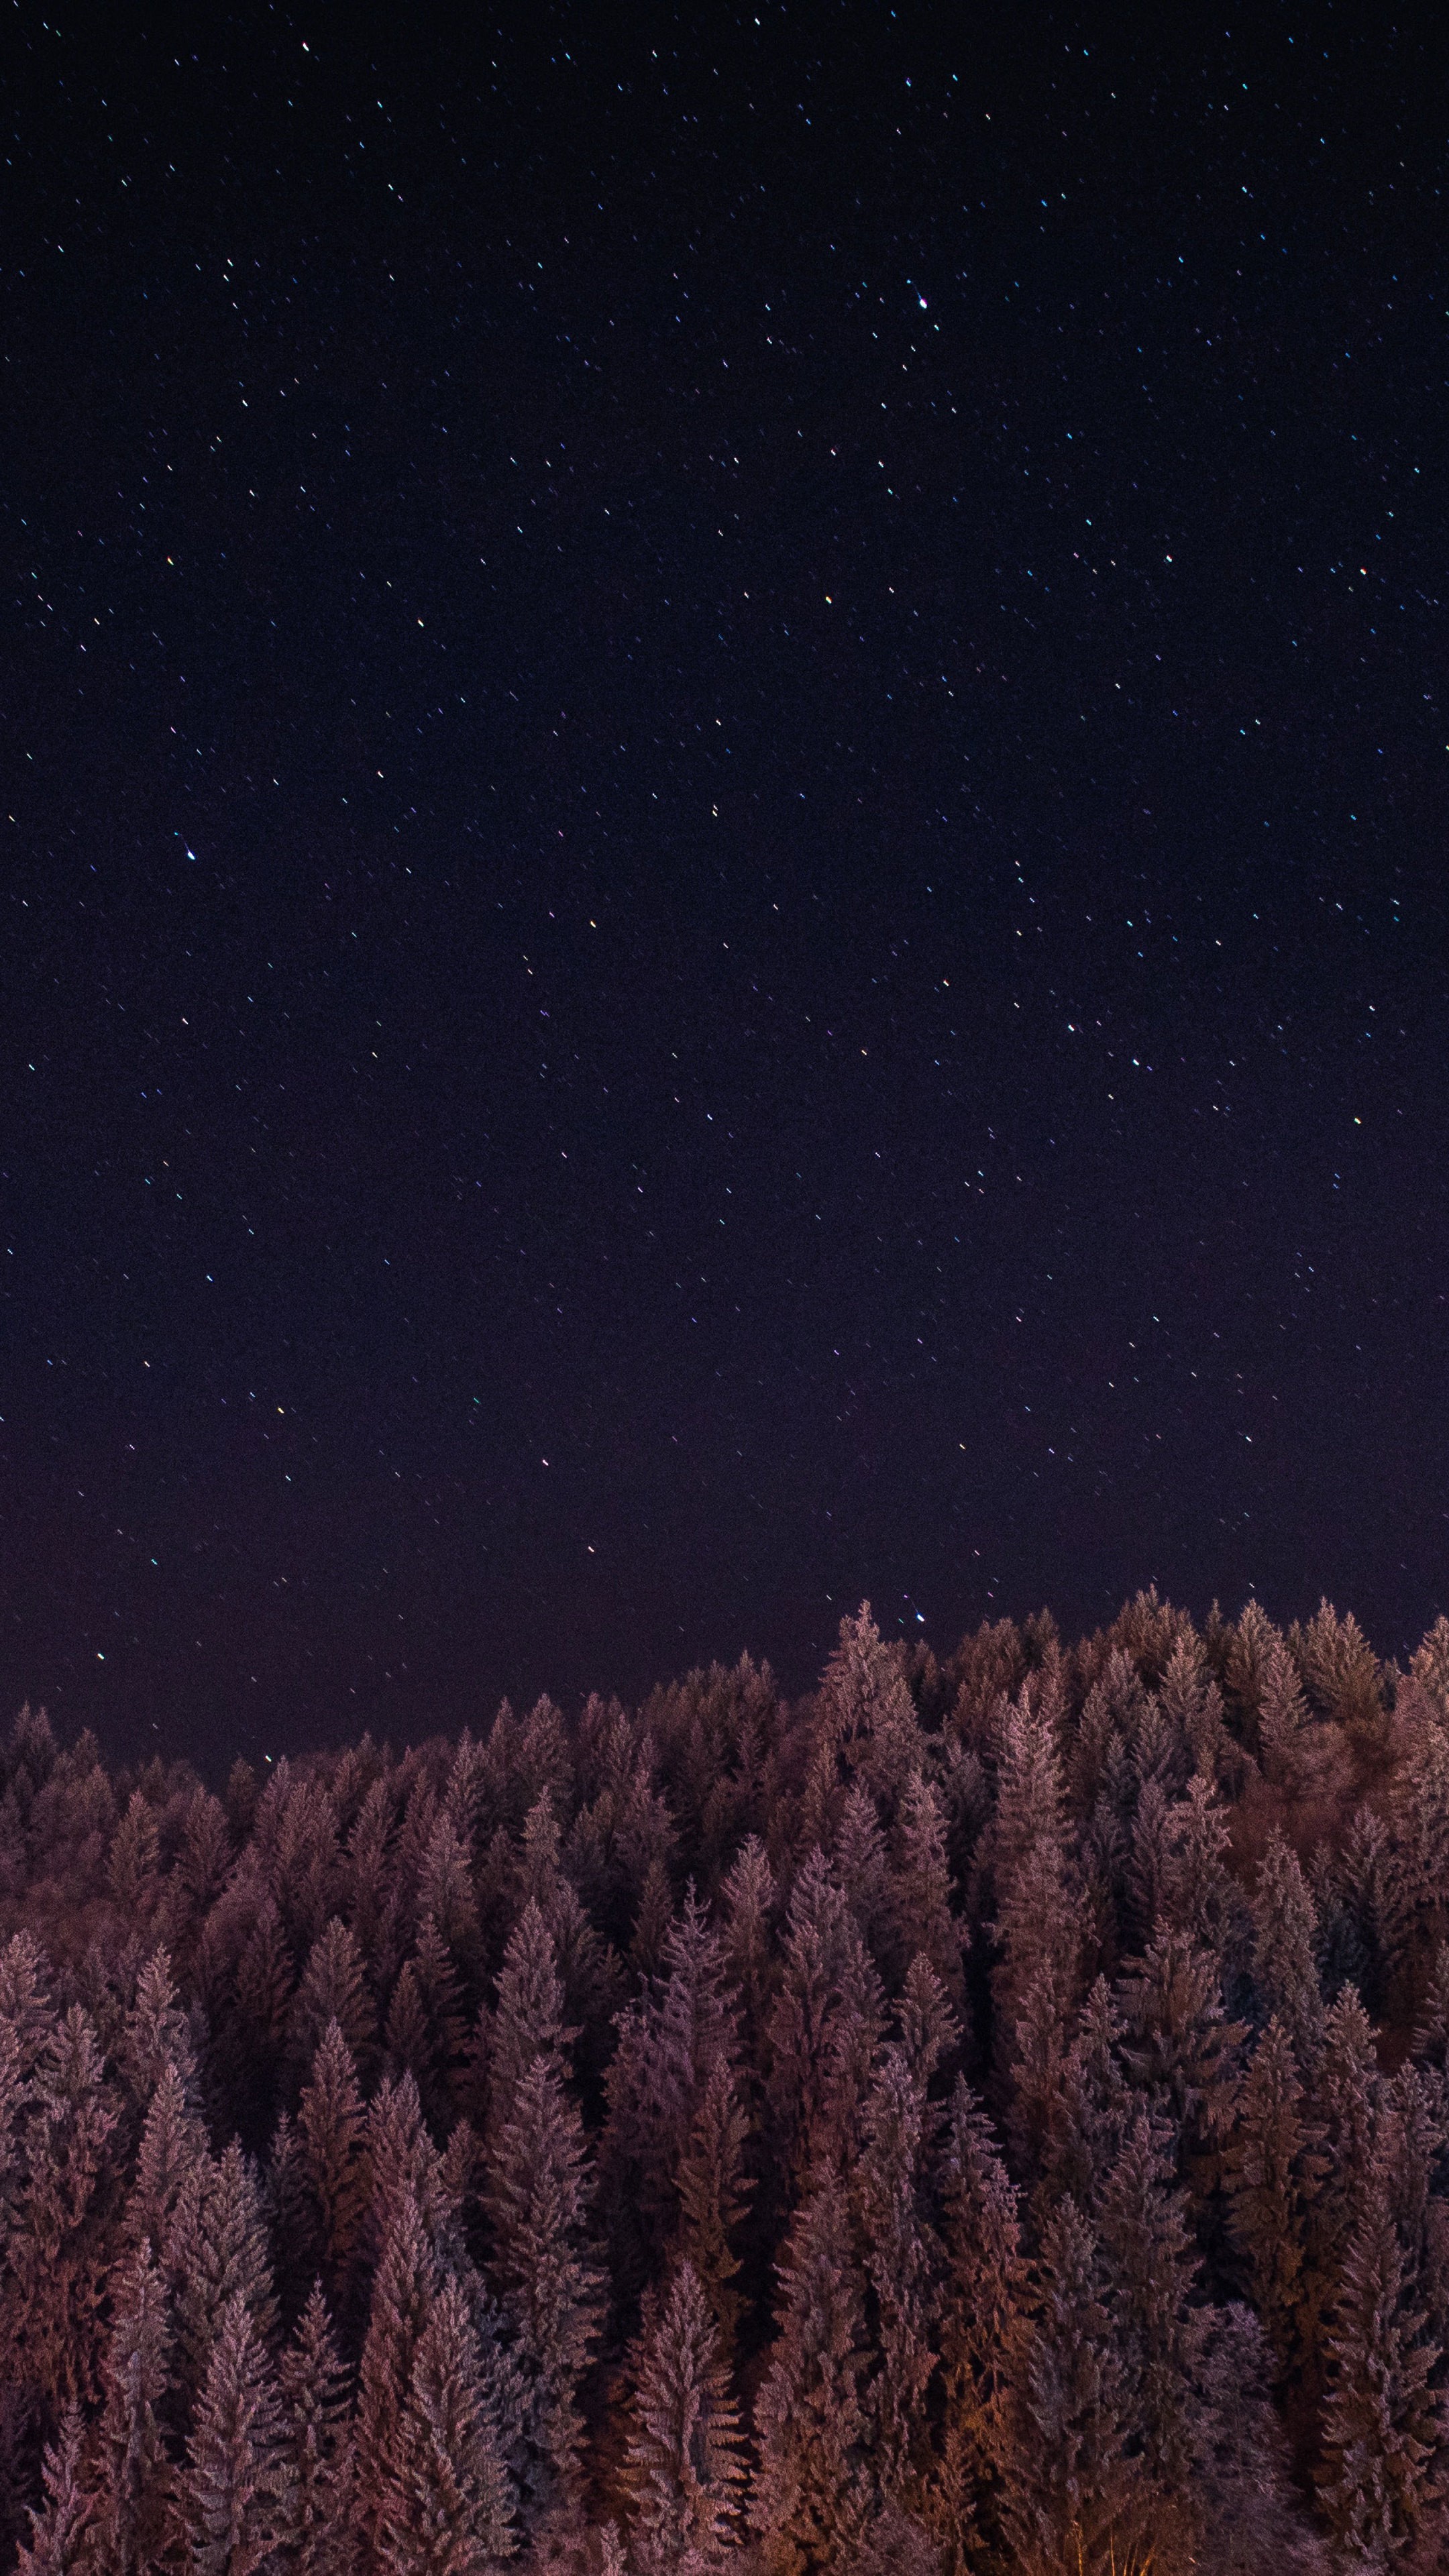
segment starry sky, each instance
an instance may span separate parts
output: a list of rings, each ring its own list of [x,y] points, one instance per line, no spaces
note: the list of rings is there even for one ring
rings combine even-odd
[[[622,1692],[747,1647],[805,1689],[854,1604],[944,1652],[977,1620],[1050,1603],[1075,1633],[1150,1579],[1190,1607],[1354,1608],[1383,1653],[1412,1645],[1446,1598],[1446,923],[1444,65],[1378,12],[1260,6],[1187,38],[1104,14],[767,8],[480,11],[465,33],[397,9],[16,13],[8,47],[0,338],[7,431],[0,990],[0,1700],[201,1762],[486,1720],[500,1694]]]

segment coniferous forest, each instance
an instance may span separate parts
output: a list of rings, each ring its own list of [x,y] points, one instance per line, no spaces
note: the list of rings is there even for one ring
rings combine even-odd
[[[235,1766],[220,1797],[183,1764],[110,1772],[90,1735],[61,1748],[45,1716],[21,1710],[0,1764],[0,2508],[4,2566],[111,2576],[484,2576],[485,2570],[959,2576],[965,2571],[1435,2569],[1449,2541],[1449,1621],[1393,1667],[1332,1607],[1280,1633],[1257,1604],[1199,1626],[1149,1592],[1075,1646],[1043,1615],[984,1626],[944,1662],[849,1618],[816,1692],[792,1704],[748,1657],[657,1690],[642,1707],[502,1709],[482,1734]]]

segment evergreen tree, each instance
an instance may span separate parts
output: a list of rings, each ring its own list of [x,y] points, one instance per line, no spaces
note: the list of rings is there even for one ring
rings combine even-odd
[[[175,2305],[177,2336],[177,2381],[184,2400],[194,2400],[201,2389],[225,2311],[233,2298],[242,2298],[264,2343],[278,2320],[267,2230],[256,2168],[233,2140],[215,2163],[202,2160],[184,2182],[164,2259]]]
[[[114,2289],[114,2314],[102,2378],[103,2400],[94,2470],[89,2482],[95,2512],[90,2547],[96,2576],[155,2576],[175,2563],[172,2509],[175,2480],[160,2426],[168,2384],[170,2340],[164,2283],[145,2240],[126,2258]]]
[[[960,2013],[964,2000],[961,1928],[954,1913],[944,1814],[938,1793],[919,1771],[911,1773],[902,1790],[898,1820],[893,1840],[892,1901],[895,1961],[900,1968],[919,1955],[928,1959],[954,2011]]]
[[[362,2565],[380,2566],[384,2519],[395,2508],[395,2481],[403,2449],[403,2420],[422,2339],[440,2280],[438,2263],[412,2191],[405,2186],[392,2205],[388,2231],[374,2280],[369,2321],[361,2360],[355,2442],[356,2475],[354,2513]]]
[[[44,2501],[39,2511],[32,2511],[32,2535],[29,2547],[20,2547],[16,2576],[81,2576],[88,2552],[93,2509],[82,2479],[83,2419],[79,2407],[72,2402],[63,2414],[56,2442],[45,2450],[43,2468]]]
[[[493,2264],[500,2300],[514,2327],[527,2386],[527,2485],[534,2504],[543,2510],[572,2485],[582,2446],[582,2424],[578,2392],[599,2325],[602,2282],[584,2235],[591,2180],[579,2112],[566,2093],[558,2066],[542,2055],[534,2057],[518,2084],[513,2106],[501,2129],[484,2188],[493,2231]]]
[[[563,1992],[557,1969],[552,1938],[538,1903],[530,1897],[509,1938],[497,1984],[497,2005],[491,2028],[491,2103],[490,2136],[495,2136],[512,2113],[520,2083],[535,2056],[542,2054],[561,2067],[566,2046],[573,2034],[565,2030]]]
[[[377,2564],[391,2576],[489,2576],[514,2553],[513,2500],[499,2445],[498,2430],[485,2401],[476,2344],[466,2301],[456,2280],[443,2281],[430,2303],[403,2407],[397,2451],[388,2465],[377,2531]]]
[[[314,1943],[288,2017],[288,2062],[294,2084],[304,2080],[330,2022],[336,2021],[355,2065],[366,2072],[374,2065],[377,2037],[376,2011],[368,1988],[362,1952],[354,1929],[336,1916],[327,1922]]]
[[[760,2465],[749,2508],[768,2576],[821,2576],[842,2562],[864,2529],[871,2502],[865,2451],[867,2425],[860,2385],[866,2362],[863,2284],[839,2177],[828,2169],[817,2174],[797,2213],[778,2267],[782,2293],[780,2325],[754,2415]]]
[[[1116,2363],[1121,2373],[1121,2414],[1153,2544],[1163,2559],[1190,2558],[1195,2534],[1195,2477],[1200,2444],[1199,2399],[1206,2321],[1191,2303],[1198,2265],[1165,2138],[1144,2108],[1138,2113],[1101,2198],[1100,2233]]]
[[[371,2186],[365,2144],[365,2120],[354,2060],[337,2019],[329,2021],[314,2055],[310,2082],[301,2094],[297,2125],[302,2144],[304,2170],[317,2212],[319,2249],[328,2281],[335,2290],[357,2246]]]
[[[1323,2165],[1304,2107],[1304,2092],[1289,2031],[1275,2018],[1260,2039],[1246,2075],[1238,2124],[1228,2159],[1230,2221],[1252,2303],[1264,2327],[1280,2380],[1301,2366],[1313,2289],[1308,2267],[1308,2221],[1322,2181]]]
[[[320,2282],[314,2286],[280,2370],[286,2440],[285,2539],[288,2576],[350,2576],[352,2506],[352,2434],[347,2402],[347,2377],[340,2360]]]
[[[1125,2392],[1111,2319],[1102,2298],[1097,2241],[1090,2225],[1067,2195],[1045,2224],[1024,2345],[1013,2392],[1015,2417],[1011,2482],[1003,2498],[1004,2520],[1019,2558],[1028,2568],[1106,2567],[1109,2550],[1119,2565],[1141,2535],[1137,2484],[1126,2458]]]
[[[716,2325],[725,2359],[732,2357],[742,2301],[735,2284],[741,2265],[735,2242],[754,2187],[745,2165],[748,2126],[729,2058],[721,2054],[715,2061],[696,2112],[678,2174],[680,2250],[696,2274]]]
[[[145,2236],[156,2246],[167,2243],[184,2187],[208,2156],[205,2130],[199,2117],[188,2108],[182,2076],[174,2062],[164,2063],[147,2112],[139,2149],[136,2178],[126,2207],[126,2230],[133,2244]]]
[[[865,2142],[855,2177],[877,2358],[865,2391],[877,2495],[885,2503],[904,2504],[921,2493],[927,2451],[926,2396],[937,2362],[939,2246],[925,2210],[924,2152],[927,2130],[925,2083],[912,2069],[903,2047],[883,2048],[864,2113]]]
[[[1427,2337],[1424,2313],[1407,2292],[1404,2260],[1390,2209],[1371,2193],[1346,2255],[1335,2324],[1328,2338],[1330,2384],[1324,2408],[1324,2459],[1319,2481],[1327,2519],[1349,2565],[1386,2569],[1417,2540],[1433,2532],[1440,2556],[1449,2533],[1441,2456],[1445,2437],[1444,2400],[1429,2384],[1441,2353]]]
[[[1003,2515],[1012,2475],[1012,2385],[1022,2340],[1026,2271],[1020,2248],[1017,2200],[983,2110],[959,2077],[952,2100],[941,2180],[943,2272],[940,2331],[942,2438],[929,2512],[931,2526],[945,2544],[952,2576],[998,2563],[1005,2550]]]
[[[1223,2003],[1220,1961],[1184,1931],[1162,1926],[1142,1959],[1129,1964],[1118,1991],[1125,2024],[1121,2044],[1122,2061],[1136,2094],[1171,2130],[1177,2175],[1188,2195],[1202,2251],[1212,2253],[1219,2243],[1226,2154],[1236,2120],[1240,2086],[1240,2053],[1247,2034],[1246,2024],[1229,2020]]]
[[[110,2138],[116,2123],[94,2024],[82,2005],[72,2004],[53,2029],[33,2074],[26,2150],[26,2178],[18,2198],[7,2301],[13,2369],[57,2405],[94,2399],[106,2259]]]
[[[1301,2073],[1310,2074],[1321,2039],[1323,2006],[1314,1956],[1315,1910],[1295,1854],[1276,1830],[1269,1838],[1253,1900],[1253,1980],[1263,2022],[1277,2018],[1292,2039]]]
[[[640,2576],[715,2576],[738,2541],[744,2476],[738,2415],[705,2292],[689,2261],[682,2262],[637,2362],[628,2443],[634,2561]]]
[[[282,2409],[271,2365],[245,2297],[234,2293],[222,2311],[207,2367],[178,2496],[179,2519],[186,2538],[188,2576],[256,2576],[256,2571],[274,2566],[276,2541],[287,2526],[289,2478]]]

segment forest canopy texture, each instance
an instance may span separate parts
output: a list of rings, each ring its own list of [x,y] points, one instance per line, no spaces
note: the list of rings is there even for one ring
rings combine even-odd
[[[1385,1665],[1332,1607],[1280,1634],[1257,1604],[1201,1627],[1150,1593],[1071,1647],[1048,1616],[981,1627],[945,1663],[848,1618],[816,1693],[787,1704],[765,1666],[696,1671],[631,1713],[614,1701],[500,1712],[484,1734],[235,1767],[221,1799],[183,1765],[110,1773],[90,1735],[61,1750],[43,1713],[20,1712],[0,1770],[0,2564],[106,2576],[481,2576],[496,2568],[618,2576],[963,2576],[964,2571],[1435,2569],[1449,2557],[1449,1624],[1441,1618],[1406,1668]]]

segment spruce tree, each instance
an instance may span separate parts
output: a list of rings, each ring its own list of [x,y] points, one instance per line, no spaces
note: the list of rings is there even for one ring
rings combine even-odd
[[[736,2241],[754,2186],[746,2167],[748,2125],[729,2058],[722,2055],[715,2061],[696,2112],[678,2174],[680,2250],[696,2272],[718,2330],[725,2359],[732,2357],[742,2301],[736,2282],[742,2266]]]
[[[96,2576],[156,2576],[176,2561],[172,2512],[175,2480],[161,2430],[168,2385],[170,2342],[165,2285],[145,2239],[125,2260],[113,2290],[113,2319],[102,2377],[103,2404],[90,2489],[96,2507],[91,2547]]]
[[[1390,2209],[1371,2192],[1346,2255],[1334,2325],[1328,2337],[1329,2386],[1323,2413],[1324,2457],[1319,2479],[1324,2511],[1347,2564],[1385,2569],[1417,2542],[1434,2535],[1439,2557],[1449,2536],[1442,2458],[1445,2435],[1444,2398],[1430,2383],[1441,2353],[1427,2335],[1423,2311],[1407,2292],[1404,2258]]]
[[[353,2447],[347,2396],[347,2376],[340,2359],[320,2282],[312,2290],[280,2369],[287,2466],[285,2538],[288,2576],[350,2576]]]
[[[1128,2428],[1123,2377],[1111,2318],[1103,2301],[1098,2246],[1092,2227],[1067,2195],[1045,2224],[1021,2359],[1015,2374],[1010,2482],[1002,2498],[1003,2519],[1019,2559],[1029,2568],[1103,2567],[1109,2550],[1120,2563],[1140,2536],[1138,2483],[1125,2456]]]
[[[768,2576],[819,2576],[843,2562],[864,2528],[872,2502],[865,2451],[868,2429],[860,2385],[866,2364],[864,2286],[839,2175],[828,2168],[818,2172],[797,2213],[778,2266],[782,2297],[779,2328],[754,2415],[760,2463],[749,2510]]]
[[[282,2407],[272,2368],[245,2297],[233,2293],[222,2310],[187,2450],[187,2464],[179,2482],[178,2513],[186,2544],[188,2576],[250,2576],[274,2566],[276,2544],[288,2525],[289,2475]]]
[[[390,2576],[489,2576],[511,2556],[516,2545],[513,2500],[499,2445],[498,2429],[485,2402],[475,2340],[464,2295],[455,2279],[446,2279],[434,2295],[417,2349],[401,2416],[397,2449],[387,2466],[377,2527],[376,2564]]]
[[[356,2065],[365,2075],[372,2069],[377,2043],[377,2014],[368,1986],[363,1954],[355,1931],[336,1916],[327,1922],[313,1944],[288,2018],[287,2061],[293,2084],[304,2082],[329,2023],[336,2021]]]
[[[256,2167],[233,2139],[216,2162],[201,2162],[183,2186],[164,2259],[175,2305],[177,2337],[177,2382],[185,2400],[194,2400],[204,2380],[216,2336],[229,2301],[240,2295],[265,2342],[278,2320],[266,2220]]]
[[[1198,2267],[1182,2194],[1176,2184],[1167,2133],[1140,2107],[1100,2201],[1100,2239],[1115,2358],[1121,2372],[1121,2413],[1155,2544],[1163,2558],[1170,2559],[1169,2534],[1176,2534],[1177,2555],[1189,2556],[1195,2536],[1195,2475],[1200,2438],[1198,2393],[1204,2345],[1204,2318],[1192,2301]]]
[[[1322,2034],[1323,2007],[1314,1955],[1315,1907],[1296,1856],[1276,1829],[1268,1839],[1252,1904],[1253,1932],[1252,1974],[1262,2022],[1277,2018],[1292,2040],[1301,2074],[1310,2075]]]
[[[870,2424],[875,2488],[882,2503],[905,2504],[922,2492],[928,2447],[926,2397],[937,2363],[939,2245],[925,2208],[925,2151],[928,2125],[925,2083],[913,2070],[903,2048],[891,2044],[882,2050],[864,2113],[864,2143],[855,2178],[876,2351],[875,2366],[863,2394]]]
[[[1309,2223],[1323,2178],[1323,2163],[1308,2116],[1292,2038],[1284,2024],[1274,2018],[1258,2043],[1245,2078],[1238,2123],[1227,2160],[1230,2226],[1239,2253],[1245,2287],[1264,2328],[1281,2382],[1299,2369],[1305,2357],[1305,2333],[1313,2307],[1308,2248]]]
[[[627,2451],[632,2504],[632,2550],[639,2576],[715,2576],[737,2544],[744,2478],[739,2420],[709,2303],[690,2262],[681,2263],[637,2361]]]
[[[29,2546],[19,2548],[16,2576],[80,2576],[88,2556],[93,2508],[82,2478],[84,2423],[80,2408],[72,2402],[64,2411],[55,2443],[46,2447],[43,2464],[43,2505],[32,2513],[32,2534]]]
[[[384,2517],[393,2507],[395,2476],[402,2449],[402,2425],[419,2349],[440,2280],[438,2262],[412,2191],[404,2186],[392,2205],[388,2230],[374,2281],[368,2327],[361,2358],[355,2440],[356,2476],[353,2509],[361,2562],[368,2567],[376,2565]]]
[[[1022,2344],[1026,2267],[1022,2256],[1017,2198],[985,2114],[963,2079],[958,2078],[952,2099],[940,2179],[942,2262],[940,2336],[942,2431],[928,2511],[929,2524],[945,2546],[951,2576],[994,2564],[1005,2552],[1003,2517],[1012,2477],[1012,2386]]]
[[[544,2056],[535,2056],[518,2083],[512,2108],[501,2128],[483,2194],[493,2230],[493,2272],[500,2300],[514,2327],[527,2387],[527,2485],[537,2509],[544,2510],[573,2485],[583,2441],[578,2389],[599,2327],[603,2284],[585,2235],[591,2180],[579,2112],[565,2090],[559,2067]]]
[[[358,2243],[371,2185],[365,2146],[365,2119],[355,2064],[338,2020],[329,2021],[314,2055],[310,2081],[301,2094],[297,2120],[304,2170],[317,2213],[319,2250],[329,2284],[335,2292]]]

